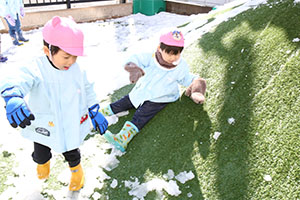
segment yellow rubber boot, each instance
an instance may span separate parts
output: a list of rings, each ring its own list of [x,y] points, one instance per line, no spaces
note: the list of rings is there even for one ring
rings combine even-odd
[[[78,165],[74,167],[70,167],[71,172],[72,174],[71,173],[71,178],[69,188],[70,191],[75,191],[79,190],[83,187],[84,183],[84,175],[83,170],[80,163],[79,165],[78,163]]]
[[[38,164],[37,167],[37,175],[39,179],[47,179],[49,177],[50,171],[50,160],[44,164]]]

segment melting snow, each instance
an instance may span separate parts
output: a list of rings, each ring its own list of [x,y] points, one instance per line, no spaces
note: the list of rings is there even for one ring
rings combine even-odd
[[[118,181],[115,179],[114,178],[111,184],[110,183],[111,188],[116,188],[118,184]]]
[[[193,171],[188,172],[188,173],[185,171],[180,173],[176,176],[175,177],[176,179],[183,184],[187,181],[192,179],[196,176],[191,172]]]
[[[163,190],[164,189],[169,195],[173,196],[177,196],[182,193],[181,192],[179,189],[179,187],[176,182],[175,180],[166,181],[162,179],[155,178],[145,183],[143,183],[139,185],[134,185],[129,192],[129,195],[134,196],[137,198],[142,199],[146,196],[148,192],[153,191],[155,190],[159,192]]]
[[[232,116],[231,118],[227,118],[229,119],[227,120],[230,125],[231,123],[231,125],[235,123],[235,120]]]
[[[216,141],[221,134],[221,132],[215,132],[213,136],[213,137]]]
[[[264,180],[269,182],[272,181],[272,177],[269,175],[264,175]]]

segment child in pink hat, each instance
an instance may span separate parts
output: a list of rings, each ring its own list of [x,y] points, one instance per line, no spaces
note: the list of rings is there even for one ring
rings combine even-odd
[[[182,32],[175,30],[161,35],[159,45],[154,53],[135,55],[130,58],[125,65],[125,70],[129,72],[131,83],[136,83],[134,87],[129,94],[105,107],[101,111],[104,116],[109,116],[134,108],[136,111],[131,121],[126,121],[119,133],[115,134],[108,131],[103,135],[107,141],[114,145],[123,152],[126,150],[128,144],[137,133],[160,111],[169,103],[177,100],[180,96],[179,85],[187,87],[186,93],[195,103],[200,104],[205,101],[206,80],[190,73],[188,64],[181,58],[181,54],[184,48],[184,38]]]
[[[0,84],[0,92],[6,103],[7,119],[13,128],[21,127],[23,136],[28,139],[32,140],[34,144],[34,149],[32,155],[33,160],[37,163],[37,175],[39,179],[48,179],[50,172],[50,160],[52,156],[51,151],[62,153],[70,168],[71,172],[71,178],[69,186],[69,190],[74,191],[80,190],[84,183],[84,175],[81,163],[81,156],[79,147],[90,132],[90,126],[89,117],[95,129],[102,135],[107,128],[108,122],[98,110],[100,109],[92,83],[88,81],[85,71],[80,67],[76,61],[78,56],[84,55],[84,37],[83,33],[76,22],[71,18],[65,18],[56,16],[47,22],[42,31],[44,42],[43,50],[45,54],[29,63],[23,65],[19,71],[15,71],[7,76]],[[23,100],[26,95],[29,95],[28,101]]]

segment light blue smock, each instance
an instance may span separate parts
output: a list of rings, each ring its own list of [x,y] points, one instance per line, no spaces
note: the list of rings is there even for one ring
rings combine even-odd
[[[173,102],[180,98],[180,92],[179,85],[182,85],[186,87],[190,85],[197,76],[189,72],[189,67],[187,63],[182,59],[181,59],[179,63],[175,68],[169,69],[161,66],[157,61],[154,54],[150,53],[145,53],[143,54],[135,55],[129,58],[128,62],[132,62],[144,70],[145,75],[140,78],[132,90],[129,94],[130,99],[135,108],[141,105],[146,101],[156,102],[160,103]]]
[[[28,107],[35,116],[35,120],[31,121],[31,125],[22,130],[22,135],[26,138],[49,147],[59,153],[69,151],[78,148],[82,143],[87,135],[90,131],[91,124],[88,118],[88,108],[94,104],[98,103],[96,95],[93,89],[93,84],[87,80],[86,72],[81,69],[76,62],[67,70],[60,70],[56,69],[51,65],[46,56],[42,56],[10,75],[0,82],[0,91],[10,87],[18,87],[24,95],[29,95],[28,102]]]
[[[15,19],[17,19],[17,13],[18,13],[20,17],[20,8],[23,7],[24,7],[23,2],[23,0],[0,0],[0,16],[4,17],[8,15],[10,15]]]

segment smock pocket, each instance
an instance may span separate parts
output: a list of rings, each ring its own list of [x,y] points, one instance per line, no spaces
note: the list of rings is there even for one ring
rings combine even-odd
[[[54,119],[53,121],[53,116],[48,114],[35,114],[35,120],[31,121],[31,125],[26,128],[27,130],[35,133],[36,137],[44,136],[49,137],[54,133],[56,124],[55,123]]]

